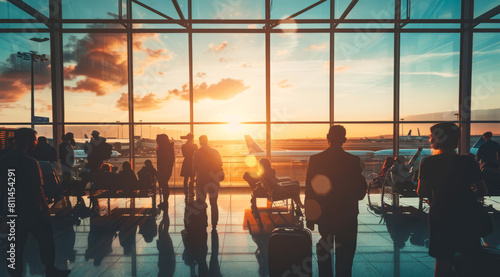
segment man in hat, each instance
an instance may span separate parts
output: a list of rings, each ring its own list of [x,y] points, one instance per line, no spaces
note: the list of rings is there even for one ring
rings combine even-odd
[[[88,166],[91,172],[95,172],[99,170],[101,165],[104,161],[102,153],[102,149],[106,140],[104,137],[100,137],[100,133],[96,130],[92,130],[90,143],[85,142],[85,152],[88,156],[87,158],[88,162],[87,166]]]

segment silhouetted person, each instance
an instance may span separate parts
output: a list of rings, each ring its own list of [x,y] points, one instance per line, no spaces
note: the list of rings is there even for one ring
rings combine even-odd
[[[184,187],[185,201],[190,203],[193,199],[194,195],[194,188],[192,187],[192,183],[189,182],[192,180],[192,161],[194,152],[198,149],[197,145],[192,142],[194,137],[192,133],[186,134],[187,142],[182,145],[182,152],[184,159],[183,161],[180,176],[184,177],[184,181],[183,185]]]
[[[194,152],[193,159],[193,175],[196,180],[196,201],[201,204],[206,205],[206,196],[209,195],[209,200],[211,208],[211,220],[212,228],[216,229],[218,221],[218,205],[217,207],[218,192],[220,188],[220,183],[224,178],[224,173],[222,167],[222,160],[218,151],[208,146],[208,139],[206,135],[199,136],[200,148]]]
[[[321,153],[311,156],[306,177],[306,212],[307,226],[314,229],[314,224],[317,224],[321,238],[317,245],[317,253],[319,276],[333,276],[331,250],[334,244],[336,257],[335,268],[335,276],[352,276],[352,265],[356,247],[358,220],[358,201],[365,197],[367,185],[362,173],[360,158],[344,151],[341,146],[346,142],[346,131],[344,127],[339,125],[333,125],[326,136],[330,147]]]
[[[301,201],[300,196],[300,187],[298,183],[294,183],[289,185],[282,186],[279,182],[279,179],[277,178],[275,169],[272,168],[269,159],[265,158],[261,158],[259,161],[259,167],[261,171],[260,179],[264,181],[268,185],[272,192],[277,191],[277,194],[282,195],[287,195],[301,208],[305,208]]]
[[[59,159],[61,164],[62,174],[66,179],[66,180],[70,180],[71,178],[73,168],[75,159],[74,148],[75,144],[74,137],[73,133],[69,132],[62,136],[62,141],[59,147]]]
[[[138,180],[133,170],[130,162],[126,161],[124,162],[123,162],[121,170],[118,175],[120,184],[123,191],[132,191],[138,189]]]
[[[147,159],[149,160],[145,160],[144,166],[141,168],[137,174],[139,178],[139,180],[141,187],[146,188],[153,188],[154,181],[157,176],[157,171],[154,167],[151,160]]]
[[[99,170],[100,167],[104,160],[103,156],[104,146],[106,140],[104,137],[100,137],[100,133],[94,129],[91,134],[91,138],[90,143],[85,142],[85,153],[87,154],[87,158],[88,162],[87,165],[91,172],[95,172]]]
[[[13,276],[22,276],[23,272],[23,258],[24,248],[29,232],[36,239],[39,245],[42,262],[45,266],[46,276],[67,276],[70,271],[62,271],[54,267],[55,258],[54,241],[52,228],[49,220],[50,216],[49,208],[44,195],[42,187],[42,178],[40,168],[36,160],[26,155],[27,151],[34,149],[37,143],[35,130],[27,128],[21,128],[15,131],[15,145],[12,151],[11,151],[0,158],[0,168],[3,175],[1,179],[2,210],[3,214],[12,213],[7,207],[8,178],[7,173],[9,169],[15,169],[15,195],[16,233],[15,246],[16,254],[15,269],[9,268],[9,273]]]
[[[112,172],[112,165],[107,163],[102,163],[101,167],[99,171],[95,173],[94,180],[94,189],[97,190],[117,190],[122,188],[118,187],[119,183],[119,179],[118,175]]]
[[[47,141],[46,137],[42,136],[41,135],[38,139],[38,143],[35,149],[30,152],[29,155],[30,155],[38,161],[47,161],[51,163],[54,163],[57,159],[57,154],[55,148],[48,144]]]
[[[14,147],[14,137],[8,137],[6,141],[5,147],[0,150],[0,157],[12,150]]]
[[[477,158],[480,162],[482,167],[497,169],[499,168],[500,154],[500,144],[492,140],[492,132],[485,132],[482,137],[485,141],[479,148],[477,154]]]
[[[168,209],[169,187],[168,182],[172,174],[174,162],[175,162],[174,143],[170,141],[168,135],[164,134],[159,134],[156,139],[158,145],[156,150],[157,158],[157,167],[158,181],[161,192],[163,196],[163,202],[158,205],[159,208],[167,211]]]
[[[430,199],[429,219],[430,235],[429,255],[436,258],[435,269],[435,276],[454,276],[452,270],[452,262],[455,253],[472,251],[481,247],[480,235],[474,222],[477,215],[477,200],[470,185],[476,184],[478,195],[484,195],[487,191],[478,165],[470,155],[457,155],[455,151],[458,145],[460,134],[459,127],[451,122],[437,123],[430,128],[431,133],[430,138],[431,148],[438,150],[439,154],[428,157],[421,160],[419,175],[418,196]]]

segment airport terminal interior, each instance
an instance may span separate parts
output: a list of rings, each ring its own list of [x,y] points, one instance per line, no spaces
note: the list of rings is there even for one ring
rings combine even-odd
[[[0,0],[0,144],[5,149],[17,128],[32,128],[59,152],[62,136],[70,131],[74,136],[74,162],[70,173],[57,179],[62,195],[48,200],[56,249],[56,267],[71,270],[70,276],[273,276],[269,243],[274,228],[306,228],[307,213],[290,197],[277,198],[259,190],[244,177],[246,172],[260,174],[259,160],[268,157],[281,183],[299,185],[301,202],[305,200],[306,178],[310,157],[328,148],[327,134],[331,125],[343,125],[347,133],[343,148],[360,159],[368,190],[359,204],[357,245],[352,268],[352,276],[434,276],[435,259],[429,255],[429,204],[416,195],[420,159],[436,154],[430,145],[430,127],[439,122],[452,121],[460,127],[459,153],[477,155],[484,133],[491,132],[493,141],[500,141],[500,0],[269,0]],[[89,174],[89,143],[95,130],[113,147],[105,161],[113,172],[120,172],[127,161],[137,174],[149,159],[157,169],[157,138],[165,134],[172,143],[175,159],[169,184],[170,194],[167,201],[153,178],[150,188],[122,194],[111,189],[98,190]],[[183,171],[183,147],[190,132],[199,147],[199,136],[207,135],[209,146],[221,153],[223,174],[218,197],[219,223],[213,230],[211,206],[201,211],[185,195]],[[500,170],[484,177],[490,193],[484,198],[494,229],[482,242],[485,247],[500,248]],[[25,276],[45,276],[36,242],[31,236],[25,250]],[[315,247],[320,237],[317,226],[312,232],[312,258],[292,276],[319,276]],[[396,161],[410,170],[400,182],[388,168]],[[0,275],[7,276],[5,252],[2,248]],[[51,162],[56,174],[62,174],[61,161]],[[6,229],[1,229],[1,247],[6,247]]]

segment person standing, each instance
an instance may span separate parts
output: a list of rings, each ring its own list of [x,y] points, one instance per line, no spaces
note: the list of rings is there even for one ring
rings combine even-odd
[[[39,136],[41,137],[38,137],[38,142],[36,148],[28,153],[28,155],[32,156],[34,158],[38,161],[46,161],[52,164],[54,164],[57,159],[57,154],[55,148],[48,144],[47,142],[47,138],[43,136]]]
[[[163,202],[158,205],[159,208],[167,212],[168,208],[169,189],[168,182],[172,174],[174,162],[175,162],[174,143],[170,141],[168,135],[164,134],[159,134],[156,139],[158,145],[156,150],[157,158],[157,176],[160,189],[163,196]]]
[[[106,138],[100,136],[100,134],[97,130],[93,130],[91,134],[91,138],[90,143],[85,142],[85,153],[89,156],[87,157],[88,163],[88,167],[92,173],[97,172],[100,168],[100,167],[104,160],[103,155],[104,147],[105,141],[106,143]]]
[[[444,122],[433,125],[430,129],[431,133],[430,138],[431,148],[437,150],[439,154],[423,158],[420,163],[419,180],[417,192],[420,197],[429,199],[430,204],[429,215],[429,227],[430,231],[429,242],[429,255],[435,258],[435,276],[453,276],[453,261],[456,253],[476,250],[481,248],[479,231],[475,219],[479,218],[478,213],[476,196],[481,196],[486,194],[487,190],[478,165],[474,160],[473,156],[456,154],[455,149],[457,148],[460,137],[460,128],[452,122]],[[476,195],[471,188],[473,184],[477,185]],[[478,276],[486,276],[478,273]]]
[[[193,177],[196,181],[196,202],[201,205],[206,206],[206,196],[209,195],[209,200],[211,208],[211,219],[212,229],[216,230],[219,216],[217,203],[219,188],[220,190],[220,182],[224,180],[224,174],[222,166],[222,161],[219,151],[208,146],[208,139],[206,135],[203,135],[199,137],[200,148],[194,152],[193,159],[193,165],[192,169]]]
[[[335,267],[335,276],[351,276],[353,260],[357,243],[358,213],[358,201],[365,197],[367,185],[363,176],[360,158],[344,151],[341,146],[346,142],[346,129],[340,125],[335,125],[330,127],[327,137],[329,148],[322,152],[311,156],[306,176],[305,207],[307,226],[313,230],[316,223],[321,237],[316,247],[318,263],[319,276],[333,276],[331,250],[334,245],[336,258]]]
[[[500,144],[492,140],[492,132],[485,132],[482,137],[485,141],[479,148],[477,154],[477,160],[481,163],[481,167],[485,167],[490,168],[497,169],[499,168],[500,154]]]
[[[194,152],[198,149],[197,145],[193,141],[194,137],[192,133],[186,134],[187,142],[182,145],[182,152],[184,159],[183,161],[180,175],[185,178],[184,179],[183,187],[184,185],[185,203],[192,202],[194,195],[194,189],[191,182],[192,180],[192,164],[193,156]]]
[[[54,266],[55,260],[55,252],[53,232],[50,222],[50,215],[49,208],[42,187],[43,182],[39,165],[37,161],[26,154],[29,150],[35,149],[37,143],[35,130],[28,128],[21,128],[15,131],[15,145],[12,151],[9,152],[0,158],[0,173],[5,174],[1,179],[0,187],[2,198],[2,214],[6,215],[7,207],[7,191],[12,192],[10,189],[12,183],[8,183],[8,177],[12,177],[15,195],[15,205],[14,210],[8,209],[9,213],[15,212],[15,255],[16,259],[14,268],[8,267],[10,276],[23,276],[23,260],[24,248],[29,234],[33,235],[39,245],[41,261],[45,266],[46,276],[66,276],[71,272],[68,270],[59,270]],[[7,172],[13,172],[14,176],[7,176]]]
[[[75,144],[74,137],[73,133],[69,132],[62,136],[62,141],[59,147],[59,157],[62,171],[62,175],[64,176],[66,180],[70,180],[71,178],[73,168],[75,159],[74,148]]]

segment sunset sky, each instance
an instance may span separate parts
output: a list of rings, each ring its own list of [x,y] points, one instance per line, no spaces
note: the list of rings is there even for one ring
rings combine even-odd
[[[329,34],[280,33],[271,35],[271,121],[329,121],[329,76],[333,73],[335,96],[335,121],[389,121],[393,119],[393,33],[335,33],[335,57],[334,72],[330,72]],[[193,34],[194,70],[194,122],[229,122],[229,125],[195,125],[195,133],[210,133],[214,137],[233,139],[247,133],[260,137],[265,131],[265,125],[241,125],[237,122],[252,121],[265,122],[265,34]],[[65,122],[128,122],[126,34],[95,33],[81,34],[65,33],[63,37],[64,52]],[[459,33],[402,33],[401,38],[401,89],[400,116],[406,120],[455,120],[458,106],[460,37]],[[161,128],[185,132],[186,126],[159,126],[156,122],[176,122],[189,123],[188,35],[184,34],[134,34],[133,52],[135,120],[150,123]],[[5,122],[30,122],[30,63],[16,57],[16,52],[33,50],[43,54],[50,54],[49,42],[35,42],[28,40],[33,37],[48,37],[47,33],[9,33],[0,35],[0,121]],[[500,35],[493,33],[476,33],[474,37],[472,118],[479,120],[498,120],[500,111]],[[231,5],[220,6],[209,1],[193,1],[193,17],[201,19],[224,18],[259,19],[264,18],[264,1],[233,1]],[[117,1],[64,1],[63,13],[65,18],[112,19],[117,15]],[[50,62],[35,65],[36,115],[51,118]],[[412,6],[412,18],[460,18],[460,0],[440,1],[439,7],[431,0]],[[390,0],[360,1],[347,18],[392,18],[394,14]],[[272,127],[273,138],[302,137],[323,137],[328,125],[287,125],[277,124]],[[392,134],[392,124],[362,125],[350,124],[348,130],[351,136],[374,136]],[[283,18],[317,1],[278,1],[274,0],[272,18]],[[0,18],[28,18],[24,13],[3,0],[0,4]],[[303,14],[298,18],[329,18],[329,6],[327,2]],[[173,18],[179,18],[169,1],[145,1]],[[133,18],[159,18],[146,10],[133,5]],[[491,1],[476,1],[476,16],[495,6]],[[340,15],[350,1],[336,1],[336,17]],[[37,1],[26,1],[46,14],[49,10]],[[185,14],[187,1],[179,1]],[[261,26],[245,25],[244,29],[262,28]],[[94,9],[81,9],[83,5],[94,5]],[[103,28],[107,26],[94,25],[88,27]],[[497,133],[500,128],[490,125]]]

